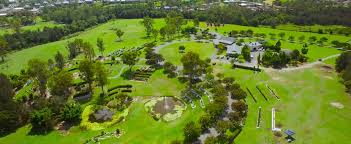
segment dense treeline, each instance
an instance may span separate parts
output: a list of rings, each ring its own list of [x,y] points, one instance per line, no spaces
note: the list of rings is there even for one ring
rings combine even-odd
[[[288,21],[297,24],[302,24],[302,25],[306,24],[311,25],[311,24],[332,25],[342,25],[351,26],[351,6],[350,4],[346,5],[342,3],[338,3],[333,1],[315,0],[293,0],[295,1],[290,1],[286,2],[283,6],[286,6],[286,9],[284,9],[284,13],[289,14]]]
[[[234,5],[230,5],[218,6],[214,5],[205,11],[182,11],[183,18],[192,19],[196,19],[201,21],[205,21],[209,24],[219,25],[226,23],[255,26],[260,25],[267,25],[274,26],[285,23],[306,24],[335,24],[351,26],[351,9],[349,5],[347,6],[331,2],[310,0],[304,1],[298,0],[285,3],[279,10],[274,10],[268,9],[255,11]],[[158,9],[152,4],[136,3],[138,4],[128,4],[106,5],[101,4],[87,5],[70,5],[66,6],[45,8],[42,15],[43,19],[48,21],[52,20],[58,23],[63,23],[67,25],[63,27],[45,28],[41,31],[29,31],[21,32],[17,29],[15,34],[8,34],[4,35],[4,38],[8,44],[9,50],[20,49],[25,48],[58,40],[65,36],[76,32],[85,30],[87,28],[107,21],[114,18],[142,18],[147,16],[151,18],[157,18],[166,17],[169,11],[162,9]],[[30,23],[30,19],[26,22]],[[25,19],[21,21],[26,21]]]
[[[311,25],[315,24],[326,25],[342,25],[351,26],[351,10],[350,5],[345,5],[330,1],[310,0],[296,0],[284,3],[282,7],[277,10],[268,9],[255,11],[242,7],[234,5],[222,6],[212,6],[209,10],[205,11],[200,11],[196,12],[193,16],[197,17],[202,21],[206,21],[210,23],[220,24],[223,23],[231,23],[243,25],[249,25],[253,26],[262,25],[266,25],[275,26],[281,24],[287,23],[291,23],[303,25]]]
[[[343,79],[343,82],[348,92],[351,93],[351,51],[348,51],[343,53],[337,58],[336,62],[336,66],[335,66],[337,73],[338,71]]]

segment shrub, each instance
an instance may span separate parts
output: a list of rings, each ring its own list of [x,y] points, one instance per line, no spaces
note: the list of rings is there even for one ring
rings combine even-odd
[[[66,104],[62,110],[60,115],[60,119],[65,121],[74,122],[79,121],[81,118],[80,117],[82,110],[79,104],[74,102],[70,102]]]
[[[52,128],[52,119],[51,119],[53,114],[51,110],[47,107],[44,108],[39,110],[35,110],[31,113],[30,118],[30,122],[32,125],[32,131],[37,132],[46,132]]]

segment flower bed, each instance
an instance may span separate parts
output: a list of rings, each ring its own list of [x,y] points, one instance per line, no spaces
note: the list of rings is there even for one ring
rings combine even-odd
[[[145,103],[145,107],[146,111],[148,111],[155,120],[157,120],[161,119],[168,122],[168,121],[172,121],[180,117],[186,109],[186,105],[180,100],[176,98],[172,97],[157,97],[159,98],[154,98],[150,100]]]

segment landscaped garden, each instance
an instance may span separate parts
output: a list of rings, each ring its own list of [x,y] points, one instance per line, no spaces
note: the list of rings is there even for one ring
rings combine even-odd
[[[215,141],[219,143],[233,142],[238,143],[286,143],[282,132],[292,128],[296,133],[296,143],[337,143],[341,141],[349,141],[351,111],[350,106],[351,102],[331,64],[335,64],[335,57],[328,59],[323,63],[311,63],[330,56],[337,56],[342,52],[333,46],[332,41],[346,42],[351,38],[346,36],[280,30],[268,28],[230,25],[215,27],[200,23],[200,28],[194,27],[195,21],[187,20],[177,14],[163,19],[152,19],[148,17],[141,19],[122,19],[114,20],[68,36],[59,41],[48,43],[9,53],[4,62],[0,64],[0,72],[10,76],[0,75],[3,82],[15,81],[4,90],[15,97],[16,103],[26,108],[22,117],[23,123],[18,129],[0,138],[0,143],[51,143],[54,139],[56,143],[171,143],[182,142],[186,143]],[[236,39],[243,39],[242,43],[247,42],[265,41],[273,44],[263,48],[263,53],[275,48],[273,54],[285,54],[282,49],[295,50],[299,55],[289,54],[284,55],[292,61],[299,61],[298,66],[287,60],[281,70],[270,68],[271,64],[265,65],[268,61],[256,62],[262,68],[254,72],[251,68],[233,68],[236,58],[241,57],[247,62],[251,61],[250,49],[245,56],[245,49],[233,60],[217,57],[228,57],[217,51],[222,50],[213,42],[218,39],[212,33],[218,33],[222,38],[234,30],[240,33],[232,36]],[[272,131],[272,118],[275,122],[274,127],[283,131]],[[296,40],[303,35],[306,37],[302,40]],[[271,117],[274,108],[275,119]],[[329,37],[326,41],[322,37]]]

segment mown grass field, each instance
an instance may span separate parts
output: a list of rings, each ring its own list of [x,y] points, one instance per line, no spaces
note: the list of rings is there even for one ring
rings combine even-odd
[[[308,61],[315,61],[321,58],[322,58],[335,54],[341,53],[342,52],[332,47],[330,43],[334,40],[336,40],[342,42],[347,42],[351,40],[351,37],[344,36],[340,35],[335,35],[323,34],[304,32],[295,31],[283,30],[269,28],[261,27],[254,27],[242,26],[238,25],[226,24],[227,25],[221,27],[217,27],[217,32],[225,35],[231,31],[232,30],[240,31],[241,30],[245,30],[245,31],[250,29],[256,33],[262,33],[266,34],[266,36],[265,40],[266,40],[270,43],[274,44],[281,38],[277,35],[282,32],[286,33],[285,34],[285,38],[281,40],[280,40],[282,44],[282,49],[289,49],[291,50],[296,49],[301,50],[303,46],[303,43],[298,42],[298,37],[302,36],[303,34],[305,38],[304,42],[308,42],[308,38],[312,36],[316,36],[318,41],[321,37],[325,37],[329,40],[322,46],[320,46],[316,44],[308,45],[309,51],[306,57],[310,57]],[[200,27],[204,28],[208,28],[212,31],[215,31],[216,27],[207,27],[205,23],[200,23]],[[276,34],[276,40],[274,40],[270,39],[270,33],[272,33]],[[287,40],[289,36],[291,36],[295,37],[295,42],[291,42]],[[248,41],[255,41],[254,37]]]
[[[37,30],[41,30],[45,27],[54,27],[58,26],[56,27],[65,26],[62,24],[58,24],[52,21],[48,22],[45,22],[40,19],[38,20],[36,20],[35,24],[31,25],[29,25],[21,27],[22,32],[23,31],[30,30],[32,31]],[[0,35],[9,34],[13,33],[13,30],[9,28],[0,28]]]
[[[318,143],[322,144],[341,143],[346,143],[351,140],[348,134],[351,130],[347,128],[351,126],[350,122],[351,118],[350,96],[344,92],[344,86],[340,83],[336,73],[332,70],[322,68],[318,66],[313,68],[287,72],[268,71],[256,74],[251,71],[237,69],[233,71],[228,64],[223,69],[217,68],[218,72],[222,72],[227,76],[234,76],[244,89],[248,87],[257,100],[256,104],[249,94],[246,99],[249,106],[249,111],[246,123],[241,134],[236,138],[235,143],[287,143],[284,138],[285,134],[280,138],[273,136],[271,121],[271,109],[276,107],[276,123],[282,124],[282,130],[291,129],[297,132],[295,136],[296,140],[294,143],[302,144],[303,143]],[[257,129],[256,125],[258,114],[258,107],[262,106],[262,114],[261,127]],[[265,86],[267,83],[277,94],[280,97],[280,101],[273,97]],[[268,98],[267,102],[254,86],[258,85]],[[333,102],[341,103],[345,108],[339,109],[330,105]]]
[[[234,77],[245,91],[247,86],[259,102],[255,103],[249,95],[246,100],[249,106],[248,118],[242,132],[234,142],[239,143],[285,143],[284,138],[274,137],[271,131],[271,107],[277,108],[276,122],[282,125],[283,130],[291,129],[296,132],[296,143],[317,143],[326,144],[347,142],[351,140],[348,135],[351,131],[351,107],[350,97],[344,91],[344,86],[340,83],[336,73],[332,70],[319,67],[288,72],[267,71],[256,74],[252,71],[239,69],[231,69],[230,65],[218,63],[214,68],[214,73],[222,73],[226,76]],[[149,144],[168,143],[176,139],[183,140],[182,130],[187,122],[197,120],[203,112],[197,101],[195,110],[189,106],[181,118],[168,123],[154,120],[145,110],[143,103],[151,96],[174,96],[178,97],[185,86],[175,78],[169,78],[159,70],[155,71],[147,82],[131,81],[125,79],[119,75],[129,70],[128,66],[121,64],[116,64],[112,66],[106,65],[110,74],[108,88],[118,85],[127,84],[133,85],[131,96],[136,99],[130,107],[129,114],[124,122],[112,126],[102,131],[108,132],[114,131],[118,128],[122,129],[123,134],[119,139],[113,138],[101,141],[101,143],[125,143],[138,144],[145,143]],[[16,73],[25,68],[28,60],[34,58],[46,60],[53,57],[58,50],[67,55],[66,45],[68,41],[80,38],[95,45],[97,37],[104,38],[106,49],[105,55],[117,49],[134,47],[153,40],[153,38],[146,38],[144,31],[139,19],[115,20],[77,34],[71,38],[64,40],[38,46],[9,54],[6,63],[0,65],[0,72],[8,73]],[[64,134],[58,131],[53,131],[46,135],[28,135],[30,124],[19,129],[15,132],[0,139],[0,144],[21,143],[27,144],[68,143],[83,143],[94,136],[99,135],[101,131],[83,130],[76,126],[70,129],[69,134]],[[211,56],[214,51],[213,45],[208,43],[185,42],[170,45],[159,50],[166,60],[179,65],[181,55],[178,51],[179,45],[184,45],[187,51],[198,52],[203,59]],[[332,48],[311,45],[309,53],[310,61],[314,61],[320,58],[335,54],[340,52]],[[233,29],[240,30],[251,29],[256,32],[268,33],[272,32],[279,33],[281,30],[248,27],[232,25],[227,25],[218,29],[219,33],[223,33]],[[256,129],[257,112],[260,105],[263,111],[261,128]],[[121,41],[116,41],[117,37],[111,29],[120,27],[125,33]],[[283,41],[282,46],[290,49],[301,48],[301,44]],[[268,83],[282,100],[276,100],[265,87]],[[255,88],[256,84],[261,87],[269,100],[265,100]],[[329,39],[348,40],[345,36],[325,35]],[[337,102],[344,105],[344,109],[338,109],[330,105],[331,102]],[[292,32],[284,31],[287,35],[292,34],[297,36],[303,34],[307,37],[311,33]],[[146,66],[143,60],[140,60],[133,70]],[[99,86],[94,89],[95,94],[92,101],[96,99],[101,91]],[[157,28],[161,27],[165,22],[158,18],[155,22]],[[333,60],[329,60],[325,63],[333,64]],[[95,54],[100,55],[96,47]],[[84,106],[92,102],[87,102]]]
[[[90,29],[76,34],[70,38],[63,40],[37,46],[19,51],[13,52],[9,54],[6,59],[6,62],[0,65],[0,71],[7,74],[12,73],[19,73],[21,69],[26,68],[27,62],[31,59],[36,58],[44,60],[52,59],[57,52],[59,51],[67,56],[68,52],[66,46],[68,41],[72,41],[77,38],[80,38],[93,44],[96,54],[100,55],[99,51],[97,50],[96,43],[97,38],[101,37],[104,41],[105,45],[105,55],[115,50],[123,48],[130,48],[135,47],[154,40],[153,38],[147,38],[143,27],[140,23],[141,19],[133,19],[131,20],[114,20],[109,22]],[[125,33],[122,37],[122,41],[118,41],[117,37],[112,29],[114,28],[118,28],[122,29]],[[164,23],[164,21],[160,19],[155,19],[155,27],[161,27]]]
[[[214,45],[211,43],[190,42],[183,42],[181,43],[175,43],[167,46],[161,49],[160,52],[164,57],[166,61],[170,62],[175,65],[181,65],[181,56],[187,52],[193,52],[198,53],[201,59],[203,60],[210,57],[215,51]],[[184,53],[179,53],[179,46],[185,46],[185,50]]]

